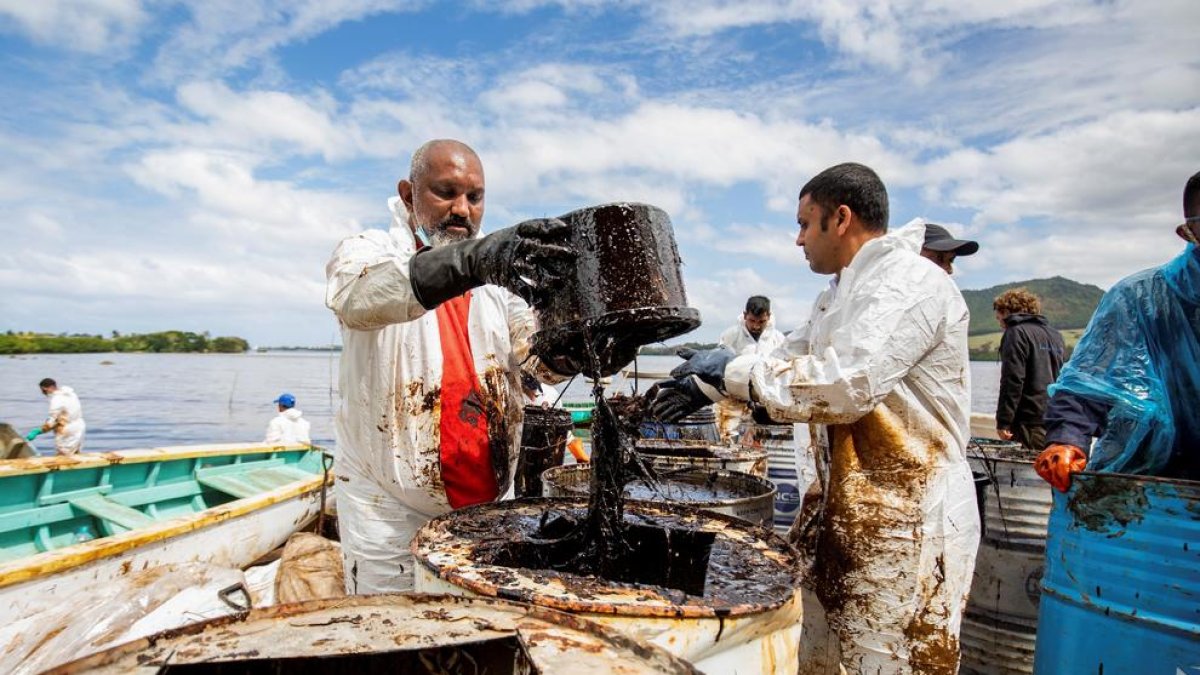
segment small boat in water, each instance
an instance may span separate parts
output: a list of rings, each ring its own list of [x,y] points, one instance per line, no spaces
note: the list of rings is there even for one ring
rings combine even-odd
[[[594,403],[590,402],[566,402],[561,405],[571,413],[572,422],[575,427],[590,425],[593,417]]]
[[[276,548],[317,517],[330,463],[320,448],[309,446],[268,446],[258,443],[160,448],[0,461],[0,625],[6,625],[87,594],[90,587],[158,565],[196,561],[241,568]]]

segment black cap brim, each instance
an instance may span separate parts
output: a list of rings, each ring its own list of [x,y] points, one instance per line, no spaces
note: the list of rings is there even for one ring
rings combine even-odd
[[[927,243],[922,247],[932,250],[942,252],[951,251],[955,252],[958,256],[968,256],[974,254],[979,250],[979,246],[978,242],[968,240],[946,239],[936,241]]]

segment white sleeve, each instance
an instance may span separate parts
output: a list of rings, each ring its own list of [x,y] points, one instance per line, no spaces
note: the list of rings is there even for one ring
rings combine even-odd
[[[943,336],[946,328],[947,285],[916,282],[901,273],[844,302],[840,310],[844,315],[833,330],[831,344],[820,353],[784,358],[780,351],[774,356],[748,355],[736,358],[725,370],[725,387],[734,397],[761,402],[773,417],[791,421],[836,424],[852,423],[876,407]]]
[[[535,357],[530,359],[531,338],[538,328],[536,318],[530,306],[521,297],[503,288],[511,344],[516,362],[523,364],[524,369],[535,373],[540,382],[555,384],[563,381],[567,378],[551,370]]]
[[[276,415],[269,423],[264,443],[280,443],[283,438],[283,426],[281,418]]]
[[[326,304],[346,327],[358,330],[375,330],[391,324],[408,322],[420,317],[426,312],[415,297],[409,275],[409,262],[413,254],[402,251],[394,244],[388,234],[380,230],[372,230],[345,239],[336,248],[326,267],[327,282]]]

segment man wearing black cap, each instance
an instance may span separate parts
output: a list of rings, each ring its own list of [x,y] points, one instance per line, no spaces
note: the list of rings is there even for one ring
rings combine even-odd
[[[953,274],[953,262],[957,256],[968,256],[977,252],[979,248],[978,242],[969,240],[961,240],[954,238],[946,228],[938,224],[927,223],[921,255],[935,263],[948,274]]]

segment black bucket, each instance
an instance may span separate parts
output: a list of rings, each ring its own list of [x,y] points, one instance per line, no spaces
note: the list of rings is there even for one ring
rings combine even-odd
[[[541,474],[548,469],[562,464],[568,435],[573,426],[570,411],[562,409],[530,405],[524,407],[524,423],[517,468],[514,480],[516,497],[542,496]]]
[[[613,375],[633,359],[639,347],[683,334],[700,325],[699,311],[688,306],[680,269],[681,263],[669,216],[657,207],[634,203],[616,203],[580,209],[560,217],[571,227],[569,246],[580,255],[571,272],[552,296],[535,307],[541,329],[533,335],[531,349],[546,365],[565,376],[590,371],[587,351],[594,351],[601,376]]]
[[[992,479],[985,473],[973,471],[973,475],[977,505],[979,511],[981,526],[985,521],[984,515],[985,507],[985,500],[987,497],[987,487],[993,483]]]

